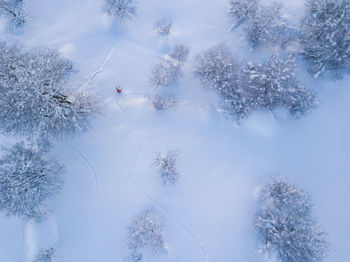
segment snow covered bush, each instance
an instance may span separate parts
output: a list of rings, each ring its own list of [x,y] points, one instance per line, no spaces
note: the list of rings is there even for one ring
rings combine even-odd
[[[238,119],[240,119],[247,116],[251,109],[249,97],[247,95],[245,80],[242,73],[242,64],[234,55],[231,49],[224,44],[219,44],[205,51],[196,57],[195,73],[205,87],[218,93],[219,97],[220,97],[223,109],[233,114]]]
[[[294,117],[299,117],[308,113],[319,103],[314,93],[303,86],[297,78],[297,69],[294,56],[289,56],[283,60],[279,59],[276,55],[272,55],[266,65],[249,63],[245,71],[247,75],[248,90],[252,107],[259,109],[267,109],[272,110],[277,107],[283,107],[289,110],[290,114]]]
[[[63,167],[56,161],[48,159],[47,156],[49,149],[49,145],[41,143],[39,146],[28,146],[23,142],[19,142],[10,147],[3,147],[3,155],[0,161],[0,210],[7,215],[21,217],[25,220],[36,221],[43,219],[46,215],[49,202],[62,188],[62,182],[60,175],[63,171]]]
[[[136,4],[135,0],[105,0],[104,6],[103,8],[106,13],[111,16],[117,17],[121,22],[125,22],[127,20],[135,18],[136,14]]]
[[[3,133],[9,134],[40,137],[62,137],[86,130],[89,126],[91,118],[97,113],[96,103],[92,96],[78,92],[73,92],[69,87],[69,82],[73,72],[72,63],[53,50],[43,49],[35,49],[25,50],[21,45],[9,45],[3,42],[0,45],[0,128]]]
[[[8,20],[9,26],[15,28],[23,27],[23,26],[25,22],[25,16],[23,10],[23,0],[0,0],[0,15],[4,17]]]
[[[302,48],[302,54],[310,66],[309,71],[316,77],[328,70],[337,73],[342,70],[349,70],[350,66],[350,2],[347,0],[307,0],[307,11],[302,24],[302,34],[301,38]]]
[[[44,249],[40,250],[36,257],[33,261],[34,262],[53,262],[54,260],[55,253],[55,249],[53,248],[47,248],[49,249]]]
[[[179,178],[179,174],[176,168],[176,165],[177,159],[180,153],[178,150],[168,150],[167,152],[163,153],[157,153],[157,154],[153,161],[153,166],[160,170],[162,182],[164,185],[171,184],[176,184]]]
[[[149,82],[151,86],[157,89],[163,87],[163,88],[175,85],[183,74],[183,67],[185,62],[187,61],[189,50],[188,48],[182,45],[176,45],[173,50],[173,51],[170,55],[162,57],[159,63],[154,66]]]
[[[173,20],[164,18],[158,20],[156,20],[153,25],[153,28],[154,32],[158,35],[167,35],[171,32],[170,31],[173,24]]]
[[[230,28],[234,28],[240,25],[253,17],[255,17],[257,10],[258,10],[259,2],[258,0],[230,0],[229,5],[229,14],[232,20],[233,20],[233,24]]]
[[[155,254],[162,254],[167,253],[167,244],[164,237],[164,226],[154,208],[148,208],[142,212],[133,220],[132,224],[128,228],[128,239],[127,243],[130,253],[128,259],[133,262],[137,262],[142,260],[142,249],[147,247],[151,249]]]
[[[280,178],[275,178],[269,183],[263,186],[260,192],[260,206],[256,215],[255,224],[259,239],[261,245],[259,249],[260,252],[275,256],[280,262],[320,262],[327,255],[328,247],[327,234],[321,229],[312,213],[312,205],[308,194],[302,190]]]
[[[176,99],[172,96],[168,95],[164,95],[156,94],[147,98],[151,101],[151,102],[154,108],[158,110],[163,110],[171,108],[175,106],[176,104]]]

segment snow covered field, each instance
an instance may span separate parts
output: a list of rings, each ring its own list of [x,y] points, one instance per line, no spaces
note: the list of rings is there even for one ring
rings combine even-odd
[[[57,250],[56,262],[71,262],[124,261],[128,251],[126,243],[127,228],[137,213],[154,205],[165,225],[165,235],[169,247],[168,254],[157,255],[145,249],[143,261],[184,262],[273,261],[256,252],[257,241],[253,223],[256,210],[256,192],[270,177],[280,175],[303,188],[311,195],[315,214],[329,235],[331,247],[325,262],[347,261],[350,242],[350,167],[349,76],[339,80],[325,78],[313,79],[300,62],[300,77],[304,84],[315,91],[321,103],[311,114],[296,120],[286,117],[284,112],[276,112],[275,117],[266,112],[256,112],[236,126],[231,119],[225,118],[217,109],[217,102],[213,93],[205,91],[193,73],[194,56],[207,48],[223,42],[233,47],[238,55],[248,61],[266,58],[266,53],[253,53],[242,46],[242,37],[239,32],[228,32],[227,0],[160,0],[138,1],[136,18],[122,25],[116,20],[105,15],[102,10],[103,0],[32,0],[24,5],[29,17],[23,33],[16,35],[7,33],[3,25],[0,38],[20,40],[31,46],[43,46],[57,49],[74,63],[77,73],[75,85],[83,90],[91,90],[102,99],[104,107],[103,113],[94,123],[91,130],[70,140],[54,143],[53,155],[65,165],[64,188],[52,206],[52,213],[47,221],[37,224],[28,224],[17,218],[0,216],[0,262],[28,262],[33,260],[39,249],[55,246]],[[175,95],[179,101],[176,107],[162,111],[156,111],[146,97],[153,92],[148,83],[152,68],[161,56],[169,53],[175,44],[182,44],[190,48],[189,60],[184,69],[184,77],[176,87]],[[179,182],[174,186],[163,186],[158,171],[151,165],[155,153],[177,148],[180,152],[178,160]],[[169,16],[174,22],[170,36],[156,36],[152,28],[154,21]],[[285,7],[296,20],[304,6],[301,0],[284,0]],[[116,83],[122,87],[122,94],[116,94]],[[8,138],[1,137],[2,144],[8,143]]]

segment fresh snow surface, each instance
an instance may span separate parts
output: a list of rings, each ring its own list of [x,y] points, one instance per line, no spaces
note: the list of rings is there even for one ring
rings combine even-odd
[[[276,112],[275,116],[265,112],[255,113],[238,126],[217,111],[214,94],[204,91],[193,75],[193,59],[196,54],[215,44],[224,42],[235,48],[237,54],[247,60],[259,59],[265,55],[251,53],[242,46],[242,35],[228,31],[227,0],[159,0],[137,1],[137,18],[122,25],[102,13],[103,0],[32,0],[24,5],[29,15],[23,34],[11,35],[2,30],[1,35],[3,39],[21,40],[31,46],[43,46],[57,49],[74,62],[78,72],[74,87],[92,91],[101,97],[105,109],[90,131],[73,139],[55,144],[53,155],[66,166],[65,187],[52,205],[52,213],[46,222],[39,224],[25,224],[19,219],[0,216],[0,262],[30,262],[40,249],[55,246],[57,250],[56,262],[74,262],[123,261],[127,253],[126,242],[126,228],[135,216],[146,207],[155,206],[164,222],[169,251],[167,255],[155,255],[145,249],[143,261],[184,262],[272,261],[256,252],[256,236],[253,225],[257,190],[270,176],[281,175],[309,192],[315,205],[314,212],[330,236],[331,250],[325,262],[347,261],[350,242],[350,125],[349,119],[350,101],[349,76],[341,80],[312,79],[301,65],[300,77],[306,86],[315,89],[321,101],[320,106],[311,114],[299,120],[291,120],[285,117],[283,112]],[[174,90],[179,102],[176,108],[165,111],[156,111],[145,97],[153,92],[147,83],[153,65],[177,43],[190,47],[190,59],[186,65],[184,78]],[[151,166],[155,153],[177,148],[181,153],[178,160],[179,183],[175,186],[163,186],[158,171]],[[156,36],[153,31],[153,22],[164,17],[174,20],[171,34],[167,37]],[[303,7],[302,0],[284,0],[290,17],[299,17]],[[123,94],[119,95],[114,91],[117,83],[123,88]],[[9,143],[8,138],[1,137],[2,144]]]

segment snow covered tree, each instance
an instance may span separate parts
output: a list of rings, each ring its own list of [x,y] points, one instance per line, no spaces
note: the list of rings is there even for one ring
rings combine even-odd
[[[23,10],[23,0],[0,0],[0,15],[4,16],[8,21],[10,26],[16,28],[21,27],[24,25],[25,21],[25,16]]]
[[[165,240],[164,226],[154,208],[148,208],[142,212],[133,220],[132,224],[128,228],[128,239],[127,243],[130,253],[128,259],[133,262],[137,262],[142,260],[142,249],[147,247],[151,249],[155,254],[162,254],[167,253],[167,244]]]
[[[308,194],[302,190],[280,178],[276,178],[261,188],[260,193],[260,206],[256,215],[255,224],[261,246],[260,245],[259,251],[270,255],[274,255],[280,262],[320,262],[327,255],[328,247],[327,234],[321,229],[312,213],[312,205]]]
[[[258,9],[259,5],[260,4],[258,0],[230,0],[229,5],[229,14],[232,20],[233,20],[233,26],[232,24],[231,28],[239,27],[238,26],[255,16]]]
[[[282,16],[282,4],[273,3],[269,5],[262,5],[260,1],[256,0],[231,0],[229,7],[229,14],[233,22],[231,29],[236,28],[241,25],[246,34],[247,43],[254,49],[272,46],[279,46],[283,47],[291,40],[295,37],[293,31]]]
[[[350,66],[350,0],[307,0],[307,11],[302,24],[302,33],[301,37],[302,49],[302,54],[310,66],[309,71],[316,77],[328,70],[337,74],[342,70],[349,70]]]
[[[0,128],[3,133],[9,134],[39,137],[53,137],[58,138],[88,129],[91,119],[98,111],[95,101],[92,96],[79,92],[72,91],[69,87],[69,81],[73,73],[72,64],[69,60],[63,58],[60,54],[53,50],[41,49],[35,49],[25,50],[21,45],[9,45],[3,42],[0,45]]]
[[[243,78],[241,62],[234,56],[232,50],[224,44],[219,44],[207,50],[197,57],[196,60],[195,74],[206,88],[216,91],[221,99],[222,106],[226,111],[230,112],[238,119],[245,118],[251,109],[249,97],[247,97],[245,81]]]
[[[154,108],[158,110],[163,110],[175,107],[176,103],[176,101],[175,97],[169,95],[161,94],[156,94],[154,95],[148,97],[148,98],[151,102]]]
[[[153,29],[156,34],[159,35],[168,35],[170,32],[171,28],[173,24],[173,20],[165,18],[161,18],[161,19],[156,20],[153,25]]]
[[[260,7],[258,11],[248,20],[244,29],[247,35],[247,41],[253,49],[279,44],[277,45],[283,45],[284,40],[283,37],[286,30],[286,25],[284,19],[282,18],[281,11],[282,6],[279,4],[273,4],[270,6],[264,6]]]
[[[149,81],[150,85],[157,89],[162,88],[169,87],[175,85],[183,74],[183,67],[185,62],[187,61],[189,50],[188,48],[182,45],[175,45],[173,52],[169,55],[162,57],[159,63],[157,63],[154,67]]]
[[[266,108],[272,111],[275,107],[283,107],[287,108],[292,116],[297,117],[301,116],[307,113],[317,105],[318,101],[316,97],[312,91],[306,89],[297,78],[297,69],[294,56],[288,56],[285,60],[280,60],[276,55],[272,55],[266,65],[249,63],[245,70],[248,86],[248,90],[252,106],[257,109],[261,109]]]
[[[136,14],[136,5],[135,0],[105,0],[104,6],[103,8],[106,13],[111,16],[117,17],[121,22],[125,22],[127,20],[135,18]]]
[[[153,161],[153,166],[160,170],[162,181],[164,185],[171,184],[176,184],[178,180],[179,176],[179,174],[176,168],[176,165],[177,159],[180,153],[178,150],[168,150],[167,152],[163,153],[157,153],[156,156]]]
[[[50,146],[46,143],[39,144],[39,146],[27,145],[23,142],[19,142],[10,147],[3,147],[3,155],[0,161],[0,210],[7,215],[21,217],[25,220],[32,221],[39,221],[45,217],[50,200],[61,190],[63,183],[60,176],[63,171],[63,167],[57,162],[46,157]]]
[[[34,262],[53,262],[54,260],[55,253],[55,249],[53,248],[47,248],[49,249],[44,249],[40,250],[36,257],[33,261]]]

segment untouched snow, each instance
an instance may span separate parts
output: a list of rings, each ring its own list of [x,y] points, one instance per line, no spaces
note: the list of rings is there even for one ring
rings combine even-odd
[[[306,86],[314,88],[321,101],[319,108],[302,120],[289,120],[279,111],[274,119],[270,114],[262,112],[252,115],[239,126],[224,118],[215,108],[214,94],[204,92],[192,74],[193,56],[216,43],[225,42],[234,47],[242,58],[249,59],[259,58],[261,54],[252,54],[243,48],[239,34],[228,32],[229,25],[226,13],[227,0],[160,0],[138,1],[137,18],[123,26],[102,14],[102,0],[33,0],[27,2],[26,11],[31,14],[23,35],[13,36],[2,32],[2,37],[23,40],[29,45],[56,48],[73,61],[78,72],[74,88],[91,89],[100,96],[105,106],[103,114],[94,124],[92,130],[71,140],[55,144],[54,156],[66,165],[65,187],[53,206],[52,214],[46,223],[25,226],[19,219],[0,217],[0,262],[31,262],[38,249],[57,246],[57,262],[70,262],[123,261],[126,254],[126,229],[133,217],[146,207],[155,205],[164,221],[170,254],[159,256],[144,252],[144,261],[180,262],[271,261],[263,256],[256,256],[256,239],[253,227],[253,217],[255,210],[255,191],[268,177],[280,174],[310,192],[315,206],[315,213],[330,235],[331,251],[325,262],[346,261],[350,244],[350,208],[347,203],[350,199],[350,125],[348,115],[350,104],[349,76],[337,81],[311,79],[301,68],[301,76]],[[163,112],[155,111],[144,97],[152,93],[147,83],[153,65],[178,42],[191,48],[190,60],[186,65],[184,78],[175,89],[179,102],[176,108]],[[150,166],[155,153],[173,147],[181,151],[177,167],[181,175],[178,185],[163,187],[156,169]],[[152,31],[153,21],[163,17],[172,18],[174,22],[170,37],[157,37]],[[292,16],[302,10],[302,0],[285,2]],[[114,89],[116,84],[120,84],[124,95],[118,96]]]

